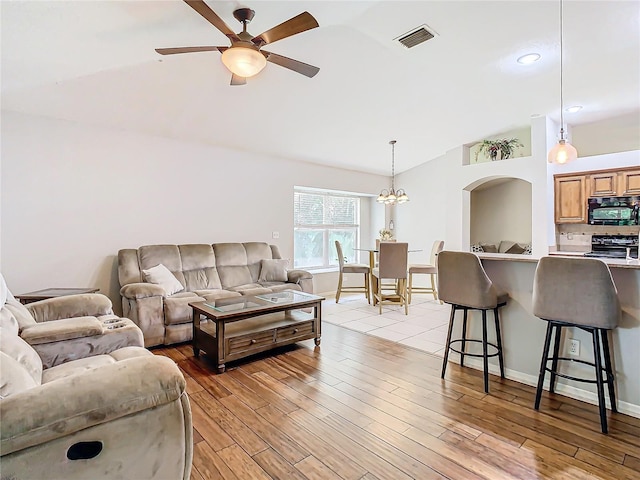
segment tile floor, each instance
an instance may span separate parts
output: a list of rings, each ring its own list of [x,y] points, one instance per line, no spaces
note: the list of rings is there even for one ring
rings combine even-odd
[[[322,306],[323,310],[323,321],[341,326],[353,330],[380,337],[424,351],[439,355],[443,355],[447,331],[451,305],[441,304],[433,299],[432,295],[414,295],[409,308],[409,314],[405,316],[403,307],[392,305],[383,305],[383,314],[379,315],[379,308],[368,304],[364,294],[347,294],[343,293],[337,305],[334,297],[327,296]]]

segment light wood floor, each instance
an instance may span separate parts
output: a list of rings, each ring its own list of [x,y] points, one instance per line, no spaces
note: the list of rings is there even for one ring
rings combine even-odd
[[[347,480],[458,479],[593,479],[640,480],[640,419],[609,412],[609,435],[600,434],[597,407],[564,397],[544,395],[540,412],[533,411],[534,388],[492,376],[489,396],[483,392],[481,371],[449,364],[446,381],[440,380],[441,359],[426,353],[334,325],[324,324],[321,347],[315,349],[311,340],[256,359],[237,363],[225,373],[218,376],[204,354],[196,360],[189,345],[156,349],[153,353],[169,356],[177,362],[187,378],[194,423],[194,453],[192,479],[343,479]]]

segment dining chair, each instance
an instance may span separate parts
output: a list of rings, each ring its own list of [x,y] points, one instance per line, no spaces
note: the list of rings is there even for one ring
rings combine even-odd
[[[444,241],[438,240],[433,242],[430,257],[430,264],[413,264],[409,265],[409,271],[408,302],[411,303],[412,299],[412,294],[417,293],[417,294],[422,293],[433,294],[434,299],[438,301],[438,294],[436,281],[437,271],[437,255],[444,249]],[[413,284],[413,275],[417,274],[424,275],[429,275],[430,277],[431,287],[415,286]],[[440,301],[441,305],[443,303],[441,299]]]
[[[369,304],[370,302],[370,266],[363,264],[346,264],[341,244],[336,239],[335,244],[338,257],[339,267],[339,276],[336,294],[336,303],[338,303],[342,292],[349,293],[364,292]],[[364,286],[343,286],[343,276],[348,273],[364,274]]]
[[[375,283],[374,294],[374,303],[377,303],[379,307],[379,314],[382,314],[382,304],[395,304],[404,306],[405,314],[408,315],[407,287],[407,282],[408,244],[399,242],[381,242],[379,248],[379,266],[373,269],[372,274]],[[383,279],[395,281],[395,289],[390,293],[386,293],[383,289]]]

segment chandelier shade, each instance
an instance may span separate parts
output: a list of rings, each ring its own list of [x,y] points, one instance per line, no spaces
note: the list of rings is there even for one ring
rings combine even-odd
[[[548,162],[555,164],[565,164],[577,159],[578,154],[576,148],[566,141],[564,129],[564,113],[563,90],[563,0],[560,0],[560,108],[561,120],[560,137],[558,143],[548,152]]]
[[[395,148],[396,140],[392,140],[388,143],[392,146],[392,176],[391,174],[392,181],[390,189],[383,189],[378,196],[376,202],[388,205],[401,204],[408,202],[409,198],[406,192],[402,189],[395,190]]]

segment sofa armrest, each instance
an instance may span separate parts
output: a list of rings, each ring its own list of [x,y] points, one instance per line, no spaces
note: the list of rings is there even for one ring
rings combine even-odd
[[[101,335],[104,331],[104,326],[97,318],[88,316],[56,320],[51,322],[38,323],[24,327],[19,335],[27,342],[32,345],[55,342],[96,335]]]
[[[88,316],[99,316],[113,314],[112,304],[110,299],[106,295],[94,293],[95,294],[82,294],[62,296],[39,301],[27,304],[26,307],[37,322],[43,322],[68,318]]]
[[[0,429],[0,449],[4,455],[57,439],[87,428],[175,401],[185,394],[185,380],[175,363],[169,358],[157,356],[146,356],[127,359],[70,376],[23,391],[0,400],[0,411],[2,418]]]
[[[150,283],[131,283],[123,286],[120,291],[121,296],[130,299],[138,299],[156,296],[166,296],[166,292],[164,288],[159,285]]]
[[[313,276],[310,272],[303,270],[288,270],[288,282],[298,284],[303,292],[309,293],[313,293]]]
[[[300,280],[307,279],[312,279],[313,277],[311,273],[307,271],[303,270],[287,270],[288,278],[287,283],[300,283]]]

